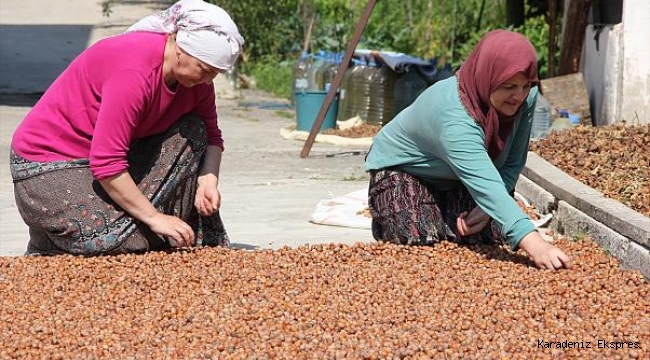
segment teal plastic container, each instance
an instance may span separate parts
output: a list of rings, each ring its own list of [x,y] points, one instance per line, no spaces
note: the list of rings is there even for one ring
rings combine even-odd
[[[310,132],[315,122],[322,105],[327,95],[327,91],[302,91],[295,93],[297,124],[297,130]],[[332,101],[319,131],[320,132],[328,129],[335,128],[338,109],[338,93]]]

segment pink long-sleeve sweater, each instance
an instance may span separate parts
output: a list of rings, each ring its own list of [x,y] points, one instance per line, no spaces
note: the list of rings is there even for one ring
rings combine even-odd
[[[89,159],[91,171],[96,179],[103,179],[120,173],[128,168],[126,157],[133,140],[164,132],[185,114],[194,114],[202,118],[206,125],[209,145],[224,146],[217,120],[214,84],[201,84],[188,88],[178,85],[175,92],[168,89],[162,77],[163,57],[167,35],[142,32],[136,32],[104,39],[98,42],[79,55],[54,82],[13,133],[12,147],[17,154],[31,161],[46,162],[76,159]]]

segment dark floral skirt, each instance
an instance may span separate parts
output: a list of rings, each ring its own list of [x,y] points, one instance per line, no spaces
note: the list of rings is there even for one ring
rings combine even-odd
[[[448,240],[466,244],[477,243],[491,243],[504,241],[496,224],[491,219],[482,231],[472,236],[462,237],[458,235],[456,221],[460,213],[471,210],[477,206],[467,189],[460,184],[456,189],[448,191],[440,191],[433,188],[417,177],[397,169],[384,169],[370,172],[369,197],[368,203],[372,219],[372,230],[373,236],[376,240],[406,245],[431,245],[441,240]]]
[[[121,209],[110,197],[98,181],[93,178],[87,159],[44,163],[28,161],[12,151],[10,163],[16,201],[19,212],[29,228],[29,240],[27,254],[53,255],[58,254],[101,255],[166,249],[173,247],[169,240],[156,235],[148,227]],[[178,217],[194,228],[197,245],[229,246],[229,240],[218,212],[209,217],[201,217],[193,205],[197,184],[198,172],[207,144],[205,125],[201,119],[193,116],[185,116],[165,133],[138,140],[132,144],[128,157],[129,172],[140,190],[160,212]]]

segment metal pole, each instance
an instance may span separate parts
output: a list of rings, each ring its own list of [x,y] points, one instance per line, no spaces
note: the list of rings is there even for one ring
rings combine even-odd
[[[358,22],[353,36],[349,43],[342,62],[339,67],[330,87],[307,139],[299,157],[304,158],[308,156],[317,134],[321,127],[327,112],[337,92],[345,72],[351,60],[353,54],[360,40],[361,36],[376,3],[376,0],[369,0],[365,10]]]

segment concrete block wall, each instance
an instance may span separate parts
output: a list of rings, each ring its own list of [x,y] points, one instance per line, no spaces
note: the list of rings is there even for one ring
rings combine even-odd
[[[569,238],[589,234],[606,251],[620,261],[623,267],[640,271],[646,278],[650,280],[650,219],[615,200],[606,197],[601,193],[583,184],[546,161],[534,153],[529,152],[527,163],[515,189],[530,200],[540,213],[555,212],[549,227]]]

